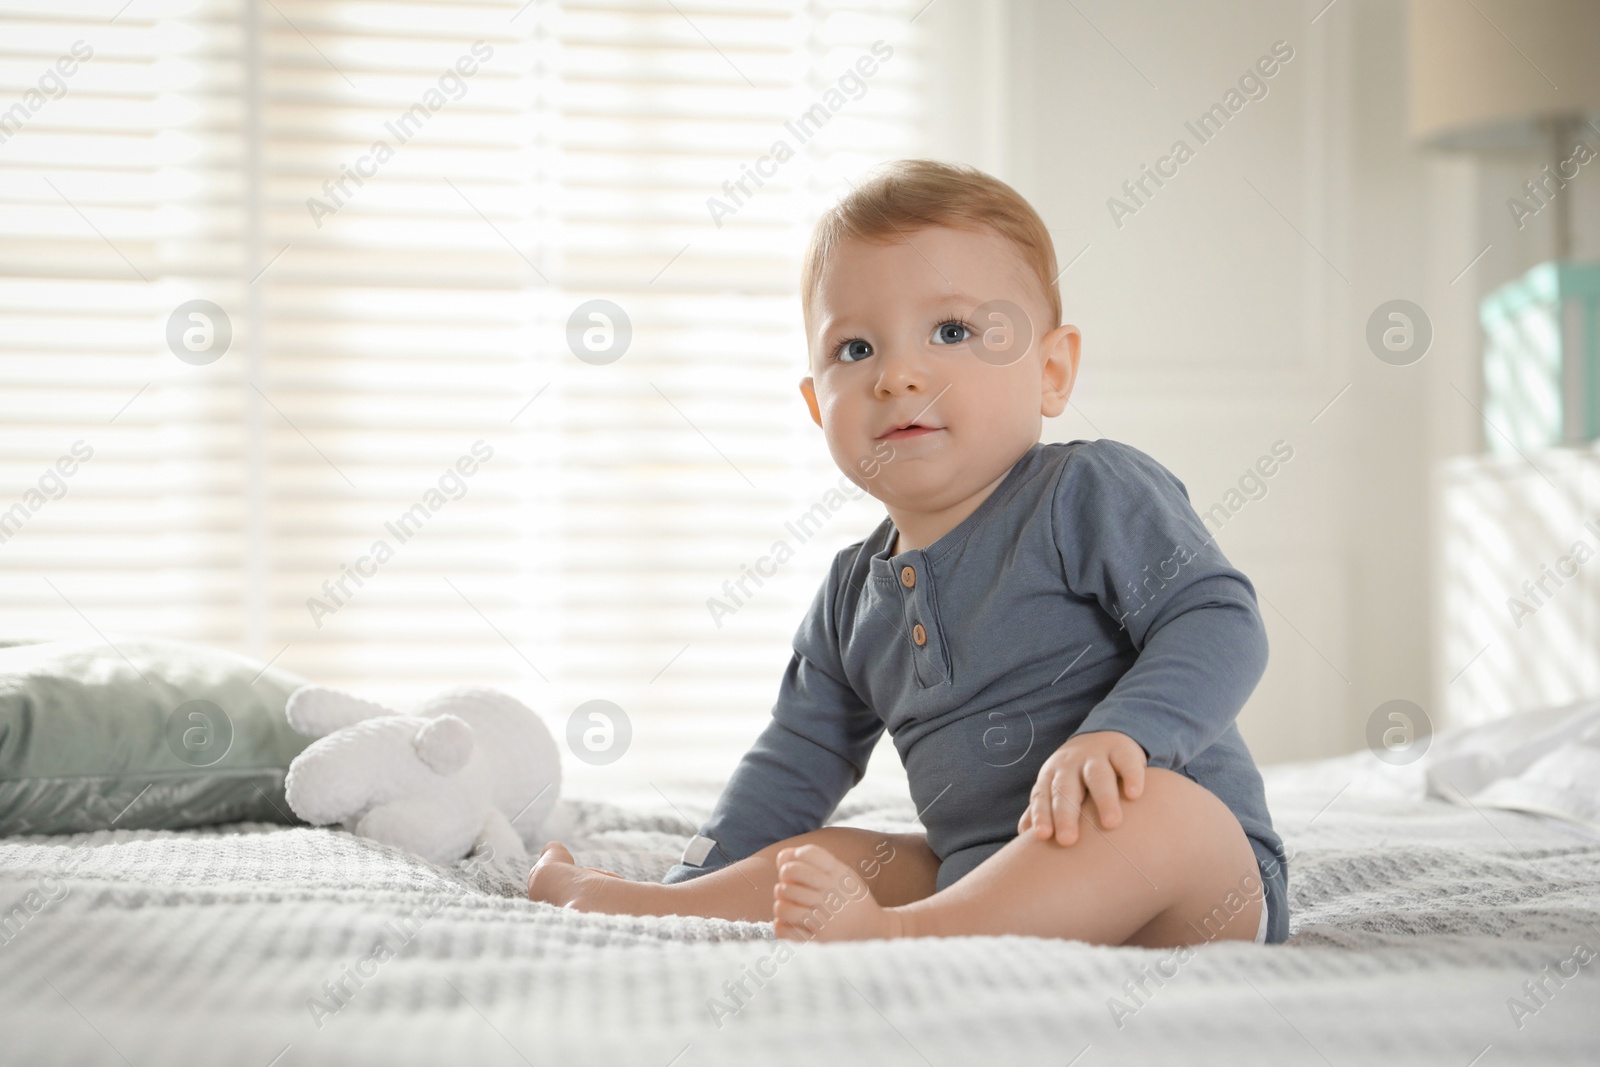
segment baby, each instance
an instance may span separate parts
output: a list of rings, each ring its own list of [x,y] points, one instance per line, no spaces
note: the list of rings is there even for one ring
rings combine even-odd
[[[839,552],[799,630],[769,723],[735,769],[713,812],[661,884],[633,882],[577,865],[560,843],[549,843],[529,876],[529,897],[587,911],[772,921],[778,938],[836,940],[892,937],[1020,934],[1162,948],[1219,940],[1284,941],[1288,932],[1286,855],[1266,808],[1261,778],[1234,722],[1265,668],[1268,648],[1252,584],[1212,543],[1178,479],[1144,452],[1108,439],[1041,444],[1042,419],[1063,413],[1078,371],[1080,331],[1062,321],[1053,243],[1038,213],[1009,186],[971,168],[917,160],[895,162],[842,200],[816,224],[800,284],[811,371],[799,387],[839,469],[885,505],[888,517],[866,538]],[[925,835],[824,825],[887,729],[900,755]]]

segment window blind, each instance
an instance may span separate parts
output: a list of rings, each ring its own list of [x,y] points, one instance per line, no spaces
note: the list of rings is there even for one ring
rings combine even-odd
[[[870,497],[850,501],[796,390],[806,356],[797,295],[798,260],[813,218],[875,161],[923,153],[917,2],[469,3],[121,0],[94,4],[10,4],[0,16],[0,570],[10,638],[159,634],[233,649],[402,706],[457,682],[501,685],[527,700],[560,732],[579,704],[609,700],[628,719],[632,762],[719,773],[764,724],[797,624],[835,550],[867,533],[883,511]]]

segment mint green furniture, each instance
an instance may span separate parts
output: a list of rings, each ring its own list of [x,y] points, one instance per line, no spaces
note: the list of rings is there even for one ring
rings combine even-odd
[[[1545,262],[1487,295],[1480,305],[1480,320],[1486,337],[1484,354],[1486,443],[1491,454],[1510,455],[1553,446],[1577,444],[1600,437],[1600,262]]]

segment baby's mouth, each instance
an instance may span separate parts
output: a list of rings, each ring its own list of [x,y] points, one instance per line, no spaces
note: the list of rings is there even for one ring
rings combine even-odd
[[[891,429],[880,435],[877,440],[897,440],[923,436],[942,430],[942,427],[927,426],[919,423],[913,423]]]

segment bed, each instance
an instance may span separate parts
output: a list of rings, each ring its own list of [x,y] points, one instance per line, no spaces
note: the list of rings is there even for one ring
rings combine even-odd
[[[1470,1065],[1596,1062],[1600,1037],[1600,835],[1568,821],[1424,798],[1418,779],[1363,754],[1267,770],[1270,808],[1291,852],[1292,937],[1286,945],[1208,944],[1181,961],[1171,953],[1015,937],[792,945],[773,940],[770,925],[682,917],[646,918],[583,914],[525,900],[517,874],[487,865],[436,866],[340,831],[240,822],[180,832],[141,830],[0,839],[0,903],[10,907],[0,942],[0,1061],[11,1063],[298,1065],[320,1063],[868,1064],[1355,1063]],[[636,878],[659,879],[711,806],[717,781],[657,782],[663,801],[621,805],[594,794],[562,798],[577,860]],[[910,800],[888,788],[861,786],[844,800],[833,821],[897,830],[917,827]]]

